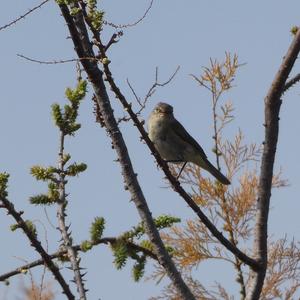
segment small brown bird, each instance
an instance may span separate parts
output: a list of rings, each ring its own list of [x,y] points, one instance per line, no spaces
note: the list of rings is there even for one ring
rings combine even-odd
[[[206,170],[216,178],[221,184],[229,185],[230,181],[217,169],[209,162],[205,153],[201,147],[197,142],[174,117],[173,112],[173,107],[168,104],[160,102],[155,107],[150,115],[148,122],[149,137],[154,144],[157,150],[166,161],[175,163],[184,162],[191,162]]]

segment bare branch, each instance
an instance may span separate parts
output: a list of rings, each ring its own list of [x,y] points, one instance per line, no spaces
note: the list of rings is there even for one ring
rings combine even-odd
[[[38,5],[30,9],[29,10],[28,12],[15,19],[9,23],[0,27],[0,31],[9,27],[16,24],[18,22],[23,19],[30,14],[39,8],[40,8],[50,0],[45,0]]]
[[[115,24],[111,22],[105,21],[103,22],[104,24],[112,27],[116,29],[126,28],[130,27],[134,27],[135,26],[145,19],[145,18],[152,7],[154,0],[151,0],[149,5],[142,17],[140,18],[136,21],[132,23],[126,24]]]
[[[173,73],[165,82],[160,83],[158,80],[158,67],[156,67],[155,77],[155,81],[153,85],[150,88],[148,92],[145,97],[144,101],[144,105],[148,100],[148,98],[149,98],[154,94],[156,86],[157,87],[162,87],[167,85],[173,80],[180,68],[180,66],[177,66],[176,70]]]
[[[142,104],[140,99],[137,95],[134,89],[130,83],[128,78],[127,77],[126,81],[134,96],[136,100],[141,107],[143,107],[143,104]]]
[[[146,106],[146,104],[150,98],[156,92],[156,88],[159,87],[163,87],[169,84],[174,78],[178,72],[180,68],[180,66],[177,66],[176,70],[172,73],[170,77],[164,82],[159,82],[158,77],[158,67],[156,67],[155,74],[155,80],[154,82],[148,91],[146,95],[143,100],[143,102],[137,95],[134,89],[130,83],[128,79],[126,80],[128,85],[132,92],[136,100],[140,106],[140,109],[135,114],[139,116]],[[126,118],[125,120],[127,121],[130,119]]]
[[[201,80],[199,78],[192,74],[190,74],[191,77],[197,81],[200,85],[204,87],[211,92],[213,92],[212,89]]]
[[[73,62],[79,62],[83,60],[88,60],[99,61],[99,59],[95,57],[90,57],[76,58],[63,60],[59,60],[47,61],[39,60],[28,57],[21,54],[17,54],[18,57],[22,58],[31,62],[42,64],[50,65],[55,64],[59,64]]]
[[[267,258],[268,218],[272,184],[273,170],[278,139],[279,123],[279,115],[281,103],[282,102],[281,97],[284,91],[286,81],[294,65],[300,50],[300,31],[299,29],[286,54],[278,71],[272,83],[265,100],[265,136],[264,147],[262,156],[261,169],[258,192],[257,209],[255,231],[255,237],[253,251],[256,258],[260,261],[262,268],[251,274],[249,293],[246,299],[259,299],[263,285],[267,267]]]

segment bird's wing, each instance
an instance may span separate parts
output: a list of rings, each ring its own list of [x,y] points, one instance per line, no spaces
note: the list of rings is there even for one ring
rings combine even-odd
[[[172,126],[175,133],[176,134],[183,140],[187,143],[191,145],[196,149],[198,150],[201,155],[203,159],[206,159],[207,157],[204,151],[200,145],[198,143],[185,129],[181,124],[182,123],[178,122],[174,117],[174,119],[172,122]]]

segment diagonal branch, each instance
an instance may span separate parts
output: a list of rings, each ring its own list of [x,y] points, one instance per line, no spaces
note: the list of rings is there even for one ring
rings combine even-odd
[[[279,128],[279,115],[281,103],[282,102],[281,97],[285,91],[286,81],[294,65],[300,50],[300,31],[299,29],[296,35],[288,50],[276,75],[265,99],[265,135],[264,146],[261,165],[261,171],[259,181],[256,219],[254,247],[253,249],[255,257],[259,260],[263,268],[255,272],[251,273],[249,293],[246,299],[259,299],[263,285],[267,267],[267,256],[268,218],[272,185],[273,169],[277,145]]]
[[[137,175],[134,171],[124,139],[116,121],[108,96],[104,82],[102,77],[102,73],[95,62],[91,61],[81,61],[95,92],[95,97],[101,111],[102,118],[111,141],[114,148],[117,153],[119,162],[120,162],[125,185],[125,189],[128,189],[140,216],[144,223],[146,232],[153,245],[160,264],[164,267],[169,277],[183,299],[192,300],[195,298],[183,280],[179,272],[176,268],[169,254],[165,248],[155,224],[139,183],[137,179]],[[82,12],[78,12],[73,18],[70,14],[68,7],[65,5],[59,5],[63,16],[66,21],[75,49],[79,58],[94,56],[91,44],[84,21],[82,16]]]
[[[32,247],[39,253],[42,258],[42,262],[47,266],[63,289],[63,293],[66,295],[69,300],[76,300],[70,289],[68,285],[60,272],[58,268],[53,262],[51,257],[45,250],[38,239],[35,236],[21,216],[22,212],[17,212],[14,207],[14,206],[9,200],[4,197],[1,197],[0,200],[5,208],[8,212],[16,221],[18,225],[24,232],[30,241]]]

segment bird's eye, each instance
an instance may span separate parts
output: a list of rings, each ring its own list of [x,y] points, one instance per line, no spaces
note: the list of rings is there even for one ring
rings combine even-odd
[[[155,112],[159,113],[161,111],[159,110],[161,109],[157,108],[156,107]]]

